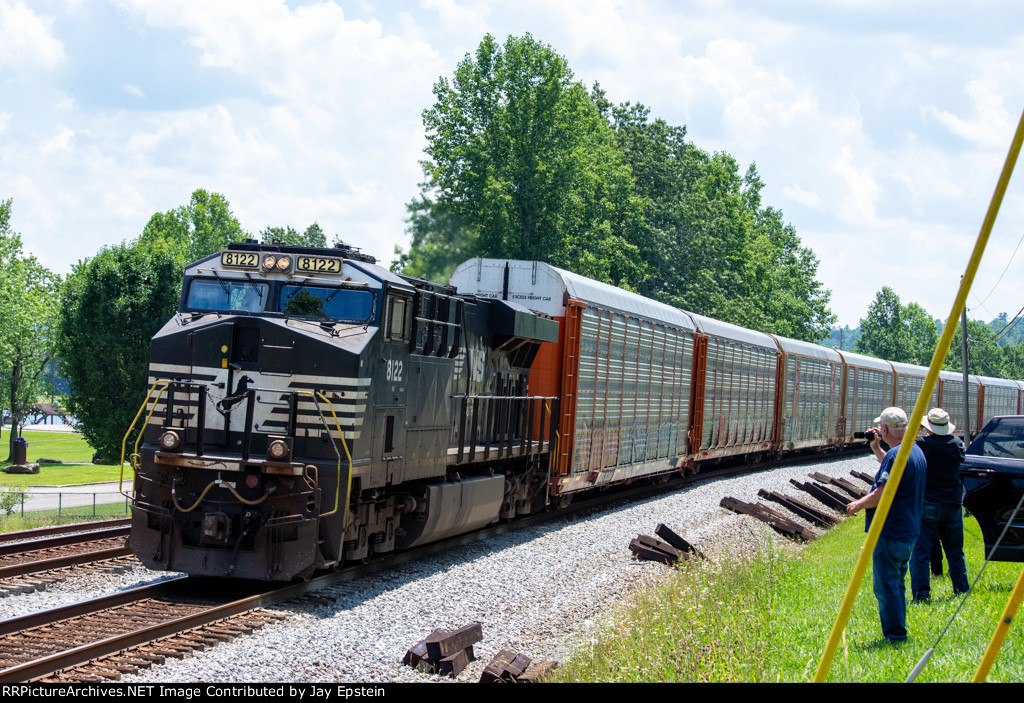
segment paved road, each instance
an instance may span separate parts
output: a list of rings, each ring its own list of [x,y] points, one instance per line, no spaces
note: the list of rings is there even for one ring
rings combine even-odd
[[[63,486],[29,486],[25,490],[24,512],[47,510],[62,510],[66,508],[107,504],[126,503],[126,499],[118,490],[118,482],[101,483]],[[123,485],[125,492],[131,493],[131,481],[126,481]],[[20,505],[15,507],[14,513],[19,514],[22,510]]]

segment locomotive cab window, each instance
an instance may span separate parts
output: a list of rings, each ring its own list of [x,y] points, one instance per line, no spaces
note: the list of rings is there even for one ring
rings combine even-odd
[[[368,322],[373,314],[373,293],[367,290],[346,288],[337,288],[303,285],[283,285],[280,291],[280,310],[290,316],[319,320],[340,320],[354,322]]]
[[[386,339],[390,341],[399,342],[405,342],[409,341],[408,322],[409,301],[405,298],[393,295],[388,296],[387,310],[388,316],[386,324],[386,328],[387,332]]]
[[[219,312],[242,311],[253,313],[261,312],[264,308],[268,284],[249,281],[214,279],[194,279],[191,283],[186,303],[187,309]]]

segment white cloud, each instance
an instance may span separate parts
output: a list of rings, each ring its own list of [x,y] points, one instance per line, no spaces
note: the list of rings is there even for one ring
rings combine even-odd
[[[50,34],[51,20],[39,16],[23,2],[11,3],[7,0],[0,0],[0,69],[7,67],[20,68],[40,67],[49,70],[59,65],[64,59],[63,43]]]
[[[490,8],[486,3],[460,2],[456,0],[420,0],[420,8],[436,13],[440,19],[442,27],[447,31],[454,31],[478,36],[482,38],[488,31],[487,17],[490,13]]]
[[[121,83],[121,90],[128,94],[141,99],[146,97],[144,93],[140,86],[133,84],[129,84]]]
[[[40,148],[41,153],[48,156],[61,151],[68,151],[72,149],[73,145],[72,141],[76,133],[75,130],[69,128],[61,124],[54,135],[43,142]]]
[[[951,132],[971,142],[981,148],[989,149],[1007,147],[1007,134],[1012,134],[1015,123],[1014,118],[1006,108],[1003,93],[998,85],[987,79],[977,79],[969,82],[965,89],[971,99],[974,115],[970,120],[932,106],[922,107],[922,114],[936,120]]]
[[[4,94],[0,128],[0,198],[13,196],[23,235],[59,270],[105,243],[136,236],[151,214],[184,204],[197,186],[224,193],[245,228],[255,232],[270,224],[304,227],[317,219],[325,230],[387,260],[395,243],[404,243],[404,206],[417,192],[424,139],[420,113],[434,101],[430,87],[489,32],[499,40],[529,32],[564,56],[580,81],[601,83],[611,100],[641,102],[673,125],[687,125],[689,138],[706,151],[729,151],[743,167],[755,160],[765,184],[764,204],[781,208],[820,260],[819,279],[834,292],[832,304],[843,322],[856,323],[879,288],[890,284],[934,314],[942,314],[982,217],[1015,122],[1011,106],[1023,104],[1024,33],[978,34],[987,14],[995,22],[1002,11],[978,5],[917,22],[910,11],[879,5],[763,5],[722,2],[679,5],[665,0],[522,0],[514,5],[478,0],[420,0],[401,4],[298,0],[114,0],[123,13],[97,12],[95,3],[51,4],[60,21],[42,18],[34,3],[0,0],[0,72],[28,67],[51,70],[29,89]],[[120,30],[144,35],[144,66],[163,66],[155,57],[173,55],[177,62],[164,77],[102,71],[103,90],[66,82],[70,72],[51,69],[89,63],[70,31],[114,15]],[[1024,199],[1010,192],[999,221],[1016,232],[999,235],[1016,243],[1024,216]],[[196,75],[205,88],[171,104],[161,97]],[[872,261],[862,254],[884,245],[910,267]],[[1006,274],[1004,300],[1024,299],[1024,277]],[[12,47],[12,17],[23,30]],[[1008,308],[995,294],[986,307]]]
[[[839,175],[846,187],[846,194],[838,212],[845,223],[854,223],[871,226],[877,226],[876,202],[881,190],[873,176],[869,167],[855,165],[854,151],[848,146],[843,146],[839,157],[832,165],[833,172]]]
[[[783,188],[783,194],[792,200],[804,206],[817,210],[823,210],[821,199],[817,192],[813,190],[806,190],[797,184],[794,184]]]

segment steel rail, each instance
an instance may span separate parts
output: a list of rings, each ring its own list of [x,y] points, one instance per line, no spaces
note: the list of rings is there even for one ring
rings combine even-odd
[[[131,527],[125,526],[110,527],[97,530],[49,537],[28,542],[9,543],[0,545],[0,557],[81,543],[122,536],[128,536]]]
[[[131,525],[131,518],[121,518],[123,519],[108,520],[86,523],[75,523],[71,524],[38,528],[4,533],[0,533],[0,543],[4,543],[33,540],[42,537],[49,537],[54,535],[93,530],[97,527],[106,528]]]
[[[41,574],[45,572],[72,566],[96,562],[131,555],[131,550],[126,546],[124,546],[38,560],[0,567],[0,579],[4,579],[34,574]]]

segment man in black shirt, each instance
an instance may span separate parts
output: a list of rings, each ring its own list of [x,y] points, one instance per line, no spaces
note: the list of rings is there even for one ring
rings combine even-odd
[[[937,407],[928,412],[924,423],[929,433],[916,441],[927,459],[927,475],[922,516],[921,532],[916,541],[910,564],[912,598],[916,601],[927,600],[930,596],[929,560],[933,547],[941,542],[946,555],[954,596],[969,592],[969,586],[963,549],[963,524],[962,501],[963,489],[958,468],[966,456],[962,440],[951,433],[955,430],[947,412]]]

